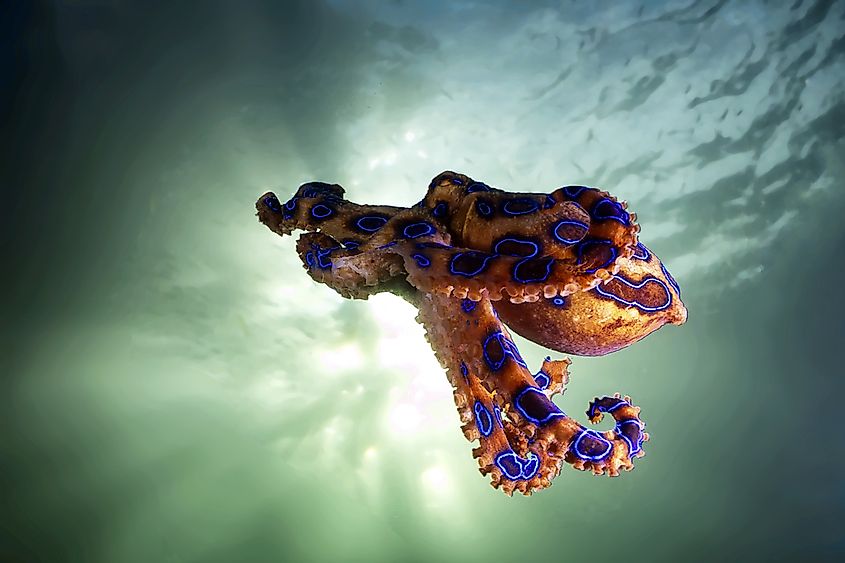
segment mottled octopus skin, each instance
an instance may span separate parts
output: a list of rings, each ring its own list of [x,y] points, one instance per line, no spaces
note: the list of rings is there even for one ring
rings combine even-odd
[[[607,412],[617,421],[613,430],[601,432],[586,428],[560,410],[550,398],[564,391],[570,360],[547,360],[533,376],[513,343],[508,328],[546,348],[577,355],[604,355],[629,345],[665,325],[685,323],[687,313],[677,284],[658,258],[638,240],[636,216],[607,192],[583,186],[566,186],[549,193],[511,193],[496,189],[461,174],[446,171],[434,177],[423,200],[409,208],[355,204],[345,200],[342,186],[317,182],[304,183],[290,200],[282,204],[272,192],[264,193],[256,204],[259,220],[280,236],[304,229],[296,247],[308,275],[349,298],[363,298],[382,291],[394,292],[416,305],[428,339],[451,382],[465,437],[480,444],[473,452],[482,473],[491,475],[492,485],[511,495],[515,489],[525,494],[549,486],[564,461],[578,469],[614,476],[633,467],[633,459],[644,455],[642,444],[649,439],[638,411],[627,396],[600,397],[591,402],[586,415],[595,424]]]

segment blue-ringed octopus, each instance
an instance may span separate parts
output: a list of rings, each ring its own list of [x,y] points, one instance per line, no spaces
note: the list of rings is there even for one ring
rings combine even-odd
[[[545,360],[538,373],[532,374],[511,338],[512,331],[544,347],[563,353],[592,356],[606,354],[630,345],[666,324],[683,324],[688,316],[676,282],[656,255],[638,240],[639,225],[625,203],[598,189],[570,184],[548,193],[510,193],[458,173],[447,171],[434,177],[423,200],[411,207],[360,205],[346,200],[341,185],[318,182],[306,183],[284,204],[270,191],[256,202],[259,221],[281,236],[303,229],[295,248],[312,279],[327,285],[346,298],[362,299],[384,290],[401,296],[419,308],[418,319],[452,386],[465,437],[480,444],[472,450],[482,474],[491,476],[492,485],[511,495],[515,489],[525,494],[548,487],[565,462],[578,469],[612,476],[633,468],[633,460],[644,455],[645,425],[630,397],[618,394],[593,399],[585,414],[595,424],[607,413],[616,421],[612,430],[602,432],[584,426],[562,411],[551,399],[565,388],[570,360]]]

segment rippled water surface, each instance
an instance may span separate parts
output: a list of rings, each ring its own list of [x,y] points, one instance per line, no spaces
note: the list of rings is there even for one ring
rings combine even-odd
[[[0,561],[182,562],[231,561],[559,561],[621,558],[634,561],[829,561],[845,555],[845,448],[841,428],[845,190],[845,1],[512,2],[193,2],[76,0],[56,3],[17,1],[0,11],[3,81],[0,88],[3,272],[0,439]],[[559,406],[577,415],[595,395],[625,391],[642,407],[652,438],[635,471],[612,480],[564,469],[550,490],[511,499],[487,486],[461,433],[448,384],[407,304],[389,295],[349,302],[304,275],[291,240],[278,238],[255,221],[253,201],[268,188],[285,197],[308,179],[338,182],[358,202],[407,205],[419,200],[432,176],[449,168],[507,189],[545,192],[567,182],[601,186],[628,201],[642,225],[641,238],[663,258],[683,288],[690,322],[661,330],[633,347],[602,358],[574,358],[572,383]],[[547,351],[520,339],[526,361],[536,367]]]

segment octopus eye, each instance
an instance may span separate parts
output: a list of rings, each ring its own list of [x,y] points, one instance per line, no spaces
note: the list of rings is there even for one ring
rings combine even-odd
[[[271,194],[263,198],[263,202],[265,206],[266,206],[270,209],[275,212],[281,212],[281,205],[279,201],[275,195]]]

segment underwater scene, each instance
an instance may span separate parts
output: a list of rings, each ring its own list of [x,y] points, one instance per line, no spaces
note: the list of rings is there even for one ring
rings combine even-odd
[[[668,0],[663,2],[328,0],[307,1],[17,0],[0,9],[0,183],[4,190],[0,405],[0,562],[521,562],[624,558],[631,561],[835,561],[845,559],[845,446],[839,414],[843,385],[845,198],[845,1]]]

